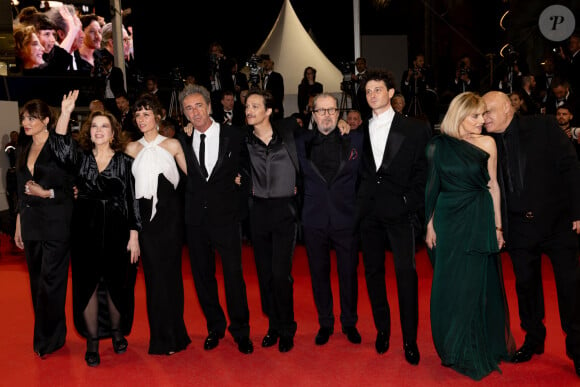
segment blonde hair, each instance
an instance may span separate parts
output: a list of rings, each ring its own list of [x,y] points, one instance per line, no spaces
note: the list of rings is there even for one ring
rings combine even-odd
[[[471,92],[465,92],[458,95],[452,100],[446,113],[441,123],[440,128],[441,132],[452,137],[460,138],[459,131],[459,127],[463,121],[468,115],[481,109],[485,110],[485,103],[482,97],[475,93]]]

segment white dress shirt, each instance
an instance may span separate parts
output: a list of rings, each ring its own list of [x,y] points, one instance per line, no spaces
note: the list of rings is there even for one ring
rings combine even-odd
[[[392,107],[389,104],[389,108],[378,116],[373,113],[373,115],[369,122],[369,136],[373,155],[377,172],[382,163],[386,146],[387,140],[395,113]]]
[[[208,173],[208,180],[211,175],[218,158],[219,150],[220,126],[219,124],[215,122],[212,117],[212,125],[203,133],[206,135],[205,142],[205,166]],[[193,150],[199,162],[199,154],[200,136],[201,132],[194,130],[194,135],[192,143]]]

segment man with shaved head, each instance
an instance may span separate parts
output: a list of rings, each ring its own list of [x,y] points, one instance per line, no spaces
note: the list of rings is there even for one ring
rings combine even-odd
[[[485,125],[486,131],[494,136],[498,151],[498,174],[502,189],[502,222],[507,249],[513,263],[521,324],[526,334],[524,344],[514,353],[513,362],[528,362],[533,355],[543,353],[546,330],[544,323],[544,301],[541,277],[541,255],[545,254],[550,258],[554,272],[562,328],[566,334],[567,355],[573,360],[576,373],[580,376],[580,268],[578,256],[578,235],[580,231],[580,166],[574,148],[565,133],[560,129],[552,116],[521,116],[515,115],[508,97],[504,93],[493,91],[482,96],[486,102]]]

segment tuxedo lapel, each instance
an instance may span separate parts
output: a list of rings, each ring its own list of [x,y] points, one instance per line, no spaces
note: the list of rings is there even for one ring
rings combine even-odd
[[[367,170],[375,172],[377,170],[372,150],[372,146],[370,140],[368,121],[364,128],[363,151],[363,159],[365,164],[367,164]]]
[[[215,171],[219,169],[227,155],[230,138],[226,135],[226,131],[220,126],[220,137],[218,154],[218,158],[215,165],[209,178],[213,175]]]
[[[382,161],[381,166],[382,169],[388,169],[392,161],[398,152],[406,137],[401,132],[400,128],[401,118],[398,114],[395,114],[391,126],[385,147],[385,150]]]
[[[293,164],[297,171],[299,170],[299,163],[297,158],[297,154],[295,142],[293,137],[293,133],[291,128],[283,127],[278,130],[278,134],[281,136],[284,145],[288,153]]]
[[[193,134],[190,136],[182,133],[184,153],[186,158],[188,171],[196,170],[200,176],[204,176],[200,166],[199,161],[193,149]]]
[[[335,181],[340,175],[346,166],[350,156],[351,146],[351,139],[349,135],[344,135],[340,137],[341,141],[341,145],[340,162],[334,178]]]

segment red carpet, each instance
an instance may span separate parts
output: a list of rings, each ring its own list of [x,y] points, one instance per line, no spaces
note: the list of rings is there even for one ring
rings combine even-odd
[[[374,349],[375,330],[365,285],[362,261],[359,265],[359,327],[363,340],[361,346],[349,343],[336,323],[336,332],[325,347],[315,346],[314,339],[318,326],[312,295],[309,271],[303,246],[296,249],[293,273],[295,280],[295,311],[298,328],[294,350],[285,354],[278,353],[277,347],[265,349],[260,347],[261,340],[267,329],[267,319],[261,314],[257,279],[251,248],[244,247],[243,263],[250,307],[251,338],[256,346],[252,355],[241,355],[229,334],[214,351],[204,351],[202,347],[206,334],[205,322],[196,299],[188,259],[183,260],[185,296],[185,321],[193,342],[186,350],[169,357],[148,355],[148,326],[145,307],[144,281],[140,271],[137,282],[135,321],[126,354],[116,355],[109,340],[100,342],[101,364],[98,368],[88,368],[84,363],[85,342],[75,331],[72,321],[70,282],[67,303],[68,336],[65,347],[41,361],[32,351],[33,317],[26,266],[23,255],[12,255],[6,235],[0,238],[0,351],[0,386],[189,386],[193,385],[210,386],[423,386],[513,385],[517,386],[580,385],[580,380],[574,372],[572,363],[565,355],[564,338],[560,325],[556,299],[554,279],[549,261],[545,259],[543,268],[546,303],[546,323],[548,330],[545,353],[524,364],[501,364],[502,374],[495,372],[480,382],[475,382],[441,365],[432,343],[429,318],[429,302],[432,270],[424,249],[417,256],[419,278],[420,316],[418,346],[421,352],[421,363],[416,367],[406,363],[403,355],[394,272],[391,256],[387,256],[387,273],[388,295],[393,320],[392,325],[391,347],[385,355],[378,355]],[[519,326],[512,268],[508,256],[503,256],[504,272],[514,335],[519,346],[523,340],[523,333]],[[334,294],[338,295],[336,271],[333,266]],[[335,296],[335,313],[339,313],[338,300]],[[222,300],[223,287],[219,278]]]

